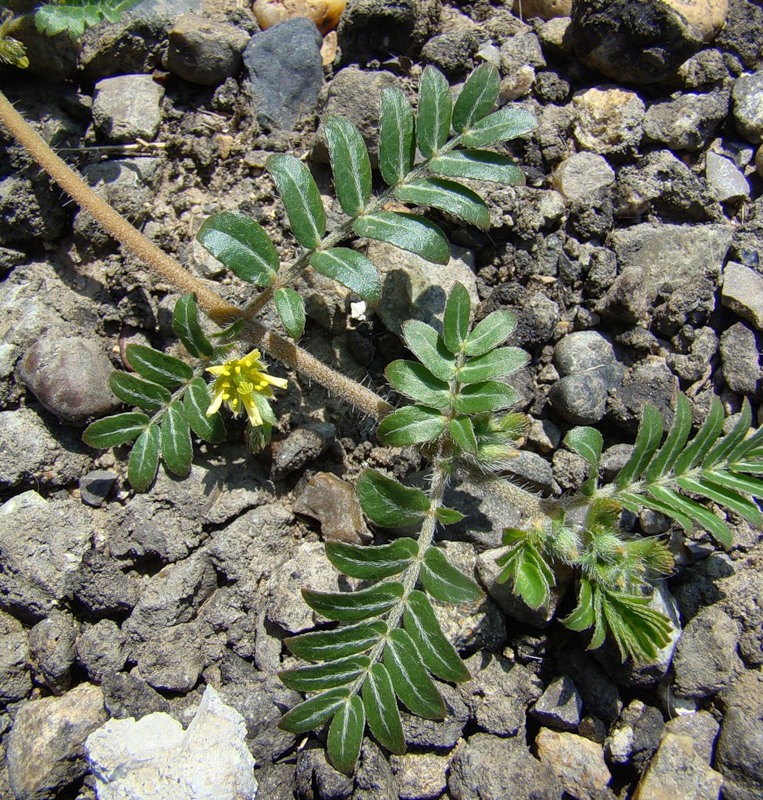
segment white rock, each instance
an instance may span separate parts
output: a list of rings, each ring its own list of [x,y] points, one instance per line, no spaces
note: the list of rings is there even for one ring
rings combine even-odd
[[[96,779],[97,800],[235,800],[255,800],[258,785],[253,773],[254,760],[245,743],[246,725],[242,716],[234,709],[224,704],[215,690],[208,685],[194,718],[186,731],[175,719],[164,713],[150,714],[137,721],[132,718],[111,720],[90,735],[86,742],[89,766]]]

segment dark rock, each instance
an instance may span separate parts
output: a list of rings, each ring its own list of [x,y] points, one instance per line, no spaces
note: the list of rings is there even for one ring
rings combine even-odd
[[[108,676],[118,672],[124,667],[126,656],[126,648],[127,638],[114,621],[106,619],[100,621],[93,625],[85,625],[76,641],[77,660],[85,669],[92,680],[97,683],[103,682]]]
[[[761,108],[763,104],[763,70],[759,70],[753,74],[740,76],[734,84],[733,95],[734,107],[733,112],[736,128],[740,135],[749,141],[756,144],[763,141],[763,112]]]
[[[437,687],[445,701],[446,715],[443,720],[430,720],[405,712],[401,713],[405,740],[409,745],[429,749],[441,749],[450,750],[456,745],[469,719],[469,711],[458,690],[446,684],[436,683]]]
[[[316,796],[314,793],[317,788],[317,798],[331,798],[331,800],[344,800],[352,795],[354,784],[352,777],[344,774],[333,768],[328,762],[324,748],[319,745],[302,749],[297,756],[296,779],[296,792],[298,798],[310,798]],[[262,791],[261,785],[257,790]]]
[[[553,173],[553,183],[555,188],[564,195],[568,201],[583,200],[588,199],[592,193],[610,188],[615,182],[615,174],[603,156],[587,152],[581,152],[571,156],[560,164]]]
[[[569,214],[569,229],[577,238],[583,241],[592,239],[603,241],[612,229],[613,225],[613,206],[611,189],[607,188],[595,192],[585,200],[581,198],[572,201]]]
[[[350,0],[342,15],[338,31],[338,40],[344,63],[358,62],[363,63],[374,57],[386,58],[391,54],[416,57],[424,44],[436,31],[440,16],[441,4],[436,0],[398,0],[393,4],[380,0]]]
[[[168,712],[170,708],[169,702],[165,698],[133,673],[118,672],[104,677],[102,685],[104,696],[104,706],[112,718],[122,718],[131,717],[138,719],[155,712]]]
[[[58,611],[33,626],[29,632],[29,644],[33,665],[33,673],[37,682],[45,686],[55,694],[60,695],[71,686],[71,669],[75,659],[75,646],[77,627],[73,617],[66,613]]]
[[[726,25],[716,39],[715,43],[718,47],[737,55],[746,69],[754,69],[760,66],[763,61],[763,10],[755,0],[730,0],[727,21]]]
[[[554,490],[553,471],[547,460],[537,454],[530,451],[521,451],[507,461],[504,467],[504,472],[519,484],[531,491],[541,491],[549,494]]]
[[[531,709],[531,714],[547,727],[562,731],[576,731],[580,723],[583,705],[583,701],[572,680],[568,676],[564,675],[553,680]]]
[[[354,489],[350,484],[331,473],[322,472],[312,476],[298,496],[293,507],[293,512],[318,520],[324,540],[335,540],[358,544],[371,542],[372,537],[365,523],[361,507]]]
[[[620,715],[622,704],[617,686],[589,654],[577,649],[565,649],[559,657],[564,665],[565,672],[570,676],[583,699],[584,705],[588,712],[595,715],[606,723],[611,723]]]
[[[271,476],[272,480],[280,480],[290,473],[300,468],[319,457],[333,441],[336,431],[335,425],[328,423],[314,422],[295,429],[284,439],[273,442],[271,446],[272,459]]]
[[[699,49],[703,43],[701,34],[689,24],[686,19],[668,4],[652,0],[634,2],[630,0],[584,0],[573,5],[573,38],[577,56],[588,66],[615,80],[643,84],[660,82],[666,78],[683,62]]]
[[[355,774],[356,787],[352,800],[397,800],[398,796],[396,784],[390,765],[379,747],[370,738],[365,738],[363,742],[359,762]]]
[[[69,214],[61,203],[58,191],[52,187],[47,177],[41,174],[25,177],[22,173],[0,179],[0,244],[5,245],[21,244],[38,240],[53,241],[62,235]]]
[[[654,211],[668,217],[699,221],[719,220],[722,216],[722,211],[704,183],[687,166],[668,150],[659,150],[648,154],[635,166],[625,166],[618,173],[614,194],[614,213],[616,217],[631,218]]]
[[[526,746],[523,735],[506,739],[479,733],[470,737],[452,760],[448,785],[452,800],[477,800],[503,797],[510,786],[512,800],[555,800],[562,797],[563,788],[548,766],[535,760]]]
[[[724,379],[727,385],[732,391],[745,395],[756,395],[760,392],[761,368],[759,357],[760,350],[755,332],[739,321],[722,333],[720,341],[720,352]]]
[[[18,368],[20,379],[33,393],[44,407],[64,422],[75,425],[82,425],[92,418],[100,417],[118,410],[122,404],[109,389],[109,378],[114,368],[98,342],[81,337],[63,337],[54,332],[37,341],[25,354]]]
[[[629,704],[613,727],[606,741],[607,756],[616,765],[632,765],[633,769],[640,771],[644,768],[657,748],[664,729],[664,722],[661,712],[656,707],[645,705],[641,700],[634,700]]]
[[[721,91],[707,94],[685,94],[674,100],[655,103],[648,108],[644,121],[644,134],[647,139],[664,145],[673,150],[685,150],[695,152],[702,149],[706,146],[728,114],[729,97],[726,92]]]
[[[129,612],[138,600],[138,590],[136,581],[121,570],[117,561],[99,550],[92,549],[85,552],[79,565],[69,580],[69,590],[72,594],[76,603],[80,604],[88,614],[98,617],[112,615],[123,615]]]
[[[259,123],[267,129],[278,128],[290,131],[298,119],[312,113],[317,107],[319,93],[323,84],[323,70],[320,52],[322,38],[313,22],[305,18],[294,18],[278,24],[253,36],[243,53],[244,64],[250,79],[255,112]]]
[[[229,24],[217,22],[196,14],[185,14],[178,18],[169,34],[167,52],[164,58],[164,64],[169,71],[189,82],[206,86],[217,86],[223,83],[226,78],[234,76],[239,72],[242,62],[242,53],[250,38],[246,32]]]
[[[400,756],[392,756],[390,761],[395,777],[400,800],[433,800],[441,796],[447,788],[447,773],[449,765],[449,758],[433,754],[415,754],[411,753]]]
[[[9,614],[0,611],[0,705],[4,705],[22,700],[31,691],[32,683],[29,669],[30,655],[28,639],[26,632],[22,625]]]
[[[84,743],[90,733],[105,722],[108,718],[103,706],[103,692],[99,687],[84,682],[61,697],[49,697],[28,702],[19,708],[7,740],[6,761],[9,781],[16,799],[27,800],[57,797],[59,792],[86,774]]]
[[[763,676],[757,671],[749,670],[740,675],[724,696],[725,710],[717,746],[715,764],[724,776],[724,797],[730,800],[753,800],[763,794]]]
[[[255,775],[258,782],[258,793],[269,800],[293,800],[297,793],[295,774],[295,768],[294,764],[282,763],[272,764],[264,763],[256,769]]]
[[[131,143],[140,138],[151,142],[156,137],[161,120],[161,103],[165,90],[148,75],[122,75],[117,77],[103,79],[96,84],[93,105],[93,119],[95,128],[99,135],[107,141],[115,143]]]
[[[729,72],[724,60],[722,52],[717,49],[706,49],[700,51],[688,59],[678,68],[677,76],[687,90],[718,88],[729,78]]]
[[[447,75],[451,77],[461,75],[469,71],[473,64],[473,58],[479,46],[479,41],[473,32],[466,30],[462,30],[442,34],[435,36],[424,45],[421,55],[424,60],[434,65]]]
[[[679,388],[678,380],[668,368],[664,361],[655,359],[638,362],[610,400],[607,413],[608,418],[620,426],[632,431],[636,429],[641,418],[643,408],[646,403],[656,406],[663,416],[664,425],[668,425],[672,420],[672,411]]]
[[[153,688],[175,692],[186,693],[195,687],[207,662],[200,626],[193,621],[154,631],[151,637],[134,645],[132,649],[132,656],[136,662],[140,676]]]
[[[110,470],[95,470],[81,477],[79,484],[80,495],[84,503],[93,507],[99,507],[104,503],[115,483],[118,477],[116,473]]]
[[[9,610],[23,622],[36,622],[48,616],[66,597],[68,580],[88,546],[91,531],[77,504],[49,502],[41,505],[29,505],[6,514],[0,514],[0,562],[3,566],[0,582],[0,609]]]
[[[545,104],[561,104],[567,99],[571,90],[570,83],[558,73],[553,71],[541,71],[536,76],[533,86],[533,90],[536,97]]]

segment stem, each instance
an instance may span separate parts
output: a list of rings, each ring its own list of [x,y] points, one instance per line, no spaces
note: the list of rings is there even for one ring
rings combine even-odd
[[[90,213],[122,246],[127,248],[151,269],[183,293],[195,292],[200,307],[216,322],[223,324],[247,315],[244,311],[221,297],[204,282],[187,272],[176,260],[164,253],[93,191],[44,141],[18,113],[0,91],[0,121],[48,175],[82,207]],[[324,364],[296,345],[249,318],[245,330],[245,337],[252,343],[280,360],[289,367],[324,386],[328,391],[341,396],[364,413],[379,419],[391,412],[393,407],[373,392]]]

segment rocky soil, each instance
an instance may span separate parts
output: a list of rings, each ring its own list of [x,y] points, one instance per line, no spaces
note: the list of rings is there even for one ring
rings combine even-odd
[[[234,422],[228,447],[199,447],[190,478],[180,482],[161,472],[151,493],[135,496],[126,481],[124,453],[92,451],[80,441],[83,425],[120,407],[104,383],[130,341],[174,349],[170,317],[175,295],[71,205],[0,130],[0,689],[0,798],[245,798],[313,800],[616,798],[690,800],[763,798],[763,545],[760,532],[735,519],[736,545],[719,553],[706,535],[669,530],[679,568],[660,590],[682,619],[683,635],[655,668],[625,667],[557,624],[524,618],[492,578],[490,553],[513,512],[456,488],[476,513],[444,547],[490,591],[483,604],[443,612],[444,625],[467,660],[473,682],[443,689],[450,715],[440,723],[405,717],[409,754],[391,757],[367,739],[354,779],[328,766],[318,736],[296,737],[276,729],[278,717],[299,700],[275,675],[289,660],[281,640],[315,624],[298,588],[337,586],[321,550],[324,539],[370,540],[349,484],[369,464],[405,477],[424,466],[417,452],[379,447],[371,423],[295,375],[277,406],[280,427],[268,454],[249,456]],[[385,300],[376,312],[314,279],[303,282],[310,318],[305,347],[384,393],[383,366],[401,350],[400,321],[434,313],[453,280],[463,281],[480,301],[479,315],[509,307],[520,319],[514,343],[530,350],[533,362],[514,381],[534,422],[526,452],[513,467],[520,482],[554,495],[576,486],[585,474],[579,458],[557,446],[574,424],[599,424],[606,435],[608,464],[620,464],[646,400],[669,414],[679,389],[688,394],[698,423],[715,395],[733,415],[747,396],[757,412],[763,389],[763,5],[752,0],[523,0],[521,11],[499,1],[350,0],[339,27],[336,57],[311,22],[295,18],[260,33],[251,11],[239,3],[165,0],[140,4],[121,23],[93,28],[78,45],[25,33],[32,65],[28,73],[0,71],[3,88],[27,119],[95,188],[157,244],[235,301],[247,292],[193,241],[204,218],[224,209],[249,214],[267,227],[286,260],[295,248],[263,165],[271,152],[304,154],[321,187],[330,221],[338,218],[319,125],[325,113],[341,113],[359,125],[373,151],[378,93],[392,84],[414,93],[424,64],[436,64],[456,85],[478,62],[493,62],[503,74],[502,100],[531,106],[540,120],[537,132],[509,148],[526,170],[526,187],[478,186],[490,201],[493,225],[488,234],[443,222],[454,244],[453,260],[440,272],[378,245],[369,251],[385,277]],[[646,533],[666,532],[665,521],[648,514],[631,523]]]

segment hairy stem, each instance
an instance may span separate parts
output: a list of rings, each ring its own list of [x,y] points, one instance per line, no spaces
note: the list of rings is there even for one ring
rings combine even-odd
[[[86,210],[124,247],[132,252],[157,274],[184,293],[192,292],[196,295],[199,305],[210,318],[221,324],[246,316],[243,310],[225,300],[204,282],[190,274],[174,259],[163,252],[94,192],[44,141],[18,113],[0,91],[0,121],[48,175],[82,207]],[[250,343],[263,349],[291,368],[324,386],[328,391],[344,398],[363,413],[379,419],[392,411],[392,406],[372,391],[324,364],[299,347],[253,320],[248,319],[244,334]]]

